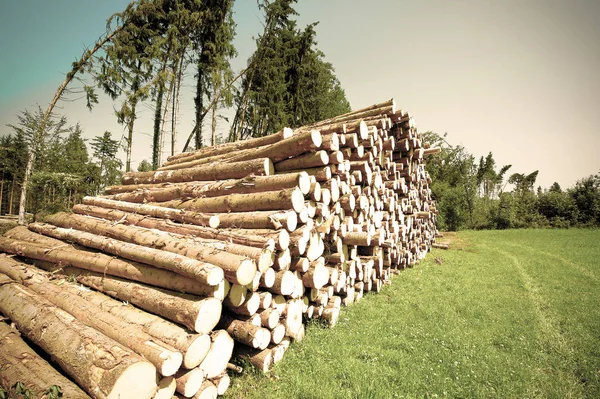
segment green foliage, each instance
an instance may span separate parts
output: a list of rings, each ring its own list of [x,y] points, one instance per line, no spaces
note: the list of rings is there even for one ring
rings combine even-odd
[[[97,161],[96,163],[99,168],[99,177],[97,180],[96,192],[98,193],[106,186],[117,184],[121,177],[122,162],[116,155],[119,149],[119,141],[111,139],[111,132],[105,131],[103,135],[95,137],[92,141],[91,146],[94,151],[93,156]]]
[[[142,160],[138,166],[137,171],[140,172],[145,172],[154,170],[153,167],[153,165],[146,160]]]
[[[575,226],[600,226],[600,174],[588,177],[577,182],[574,188],[564,191],[556,182],[547,191],[540,188],[534,190],[538,174],[537,170],[530,173],[512,173],[505,184],[505,175],[512,165],[505,165],[496,172],[496,163],[491,152],[485,157],[480,157],[478,163],[474,162],[474,157],[461,146],[454,146],[448,143],[446,134],[442,135],[427,131],[423,136],[424,141],[432,146],[441,146],[441,152],[428,158],[427,168],[432,178],[431,188],[439,211],[438,228],[442,230],[526,228],[530,227],[550,227],[565,228]],[[506,184],[514,185],[512,191],[505,192]]]
[[[30,178],[27,202],[28,206],[27,211],[32,213],[45,212],[52,212],[69,209],[85,195],[92,193],[97,179],[93,172],[93,165],[89,162],[87,149],[79,123],[74,126],[70,125],[65,117],[51,117],[46,124],[46,133],[40,136],[36,134],[44,114],[39,106],[35,112],[23,111],[18,118],[18,125],[9,125],[13,130],[13,134],[4,137],[0,142],[0,183],[3,187],[0,198],[0,211],[12,213],[16,210],[18,199],[16,195],[23,183],[24,173],[28,152],[35,140],[42,140],[34,144],[37,149],[34,171]]]
[[[600,174],[596,174],[585,178],[578,181],[573,189],[569,190],[569,193],[573,199],[579,211],[578,218],[578,222],[584,225],[600,225]]]
[[[257,137],[277,131],[284,127],[296,127],[348,112],[350,107],[340,83],[335,76],[332,64],[324,61],[324,54],[316,48],[316,40],[315,23],[309,25],[303,30],[297,29],[293,16],[298,15],[292,7],[294,0],[278,0],[258,3],[265,14],[265,31],[257,40],[257,49],[248,61],[248,70],[241,84],[242,88],[236,97],[237,109],[230,136],[230,140],[248,137]]]

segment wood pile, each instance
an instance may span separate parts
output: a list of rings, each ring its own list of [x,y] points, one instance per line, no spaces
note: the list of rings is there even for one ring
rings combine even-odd
[[[40,393],[51,381],[69,391],[68,397],[125,398],[217,397],[229,387],[228,363],[233,358],[243,358],[264,372],[281,360],[292,341],[302,339],[308,319],[319,319],[332,326],[337,322],[342,305],[353,304],[369,292],[379,292],[393,274],[420,261],[433,246],[437,211],[429,188],[431,181],[425,169],[425,157],[440,150],[424,145],[409,114],[396,109],[392,100],[291,131],[287,128],[268,136],[215,146],[173,156],[158,171],[125,173],[121,185],[107,188],[105,196],[87,197],[69,213],[58,213],[46,218],[46,223],[34,223],[8,231],[0,243],[0,273],[0,311],[26,339],[47,354],[71,380],[60,379],[54,367],[27,346],[6,323],[0,323],[0,339],[11,344],[1,346],[0,384],[8,387],[24,376],[21,355],[27,353],[37,380],[28,382]]]

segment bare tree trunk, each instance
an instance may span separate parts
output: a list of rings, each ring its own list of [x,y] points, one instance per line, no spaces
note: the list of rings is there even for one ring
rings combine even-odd
[[[13,180],[11,184],[11,189],[9,197],[9,207],[8,214],[12,215],[13,213],[14,195],[14,190],[16,181],[16,177],[13,177]]]
[[[4,182],[6,181],[2,180],[0,182],[0,215],[2,215],[2,208],[3,198]]]
[[[173,97],[172,117],[171,128],[172,129],[171,136],[171,156],[175,155],[176,135],[176,122],[178,117],[179,107],[179,101],[181,85],[184,69],[184,62],[185,46],[180,57],[177,73],[176,90]]]
[[[127,145],[126,154],[126,172],[131,172],[131,157],[132,147],[133,133],[135,118],[136,118],[135,113],[136,103],[132,101],[131,108],[131,115],[129,116],[128,127]]]
[[[211,128],[211,146],[215,146],[216,144],[216,129],[217,125],[218,109],[218,103],[219,102],[215,103],[212,109]],[[218,86],[214,84],[213,93],[213,98],[217,96],[218,90]]]

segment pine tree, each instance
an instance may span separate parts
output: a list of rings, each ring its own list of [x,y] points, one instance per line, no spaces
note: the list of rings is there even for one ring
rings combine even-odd
[[[229,139],[234,140],[251,136],[255,137],[279,130],[284,127],[296,127],[324,119],[350,111],[350,107],[331,64],[324,61],[324,54],[316,48],[316,23],[310,24],[303,30],[297,30],[296,23],[292,18],[297,14],[292,6],[296,0],[277,0],[270,3],[265,1],[259,4],[265,15],[265,30],[257,40],[257,48],[248,63],[248,70],[241,84],[242,88],[236,98],[237,109]]]
[[[96,190],[97,193],[101,191],[104,187],[118,183],[121,176],[122,161],[115,156],[119,149],[119,141],[111,139],[111,133],[106,130],[102,136],[96,136],[92,141],[91,146],[93,150],[93,157],[97,159],[97,164],[99,168],[99,172],[100,178]]]

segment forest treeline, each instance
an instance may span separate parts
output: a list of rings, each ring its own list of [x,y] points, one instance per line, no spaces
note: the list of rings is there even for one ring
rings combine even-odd
[[[83,195],[98,193],[105,185],[115,183],[122,172],[136,169],[131,163],[132,149],[136,141],[135,126],[141,117],[151,117],[153,124],[153,142],[138,170],[158,169],[164,156],[222,142],[262,136],[289,126],[293,128],[350,111],[350,105],[330,63],[325,61],[325,54],[317,48],[315,22],[303,28],[296,25],[295,0],[257,0],[262,16],[263,31],[255,40],[256,48],[241,71],[233,71],[230,61],[238,55],[233,43],[236,25],[233,10],[234,0],[135,0],[123,10],[109,17],[106,32],[74,62],[47,109],[21,110],[16,125],[9,125],[0,142],[0,213],[14,213],[19,207],[19,221],[23,222],[25,211],[68,209]],[[109,131],[86,144],[79,126],[68,125],[67,116],[54,113],[55,104],[71,96],[83,96],[90,111],[103,97],[100,93],[106,94],[114,109],[116,121],[124,127],[123,143],[115,143]],[[178,126],[181,92],[190,85],[193,89],[194,126],[188,133]],[[217,137],[217,124],[225,120],[231,128],[225,137]],[[115,157],[121,145],[125,153],[123,162]],[[224,110],[234,117],[229,121],[223,114]],[[151,108],[151,114],[139,111]]]
[[[527,228],[554,227],[558,228],[579,227],[600,227],[600,173],[579,179],[573,187],[564,189],[556,182],[546,189],[536,184],[538,171],[515,172],[510,165],[497,166],[492,152],[478,159],[462,146],[449,143],[446,136],[427,131],[424,135],[424,140],[435,146],[441,147],[441,152],[428,158],[427,169],[431,175],[433,195],[437,202],[439,211],[438,226],[440,230]]]

